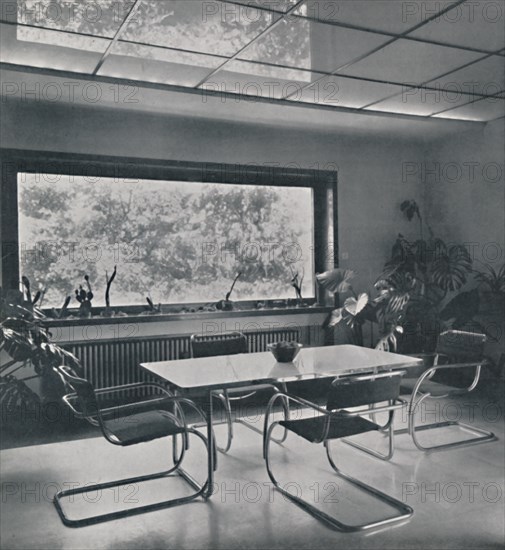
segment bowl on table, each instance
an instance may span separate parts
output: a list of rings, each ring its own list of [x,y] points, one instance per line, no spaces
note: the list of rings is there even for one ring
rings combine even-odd
[[[302,344],[295,342],[282,341],[273,343],[267,345],[268,350],[272,353],[277,361],[283,363],[292,362],[303,346]]]

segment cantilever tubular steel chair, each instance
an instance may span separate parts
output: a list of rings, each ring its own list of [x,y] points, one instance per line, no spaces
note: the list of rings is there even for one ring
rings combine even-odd
[[[68,526],[77,527],[106,521],[186,503],[204,495],[208,484],[208,479],[201,485],[181,467],[185,454],[189,447],[189,435],[193,434],[202,441],[209,453],[207,438],[186,423],[182,405],[186,405],[204,419],[204,413],[189,399],[174,396],[161,385],[150,383],[138,383],[95,390],[87,380],[74,376],[66,366],[61,366],[54,369],[60,376],[66,387],[70,387],[74,392],[64,396],[63,400],[76,416],[87,420],[93,425],[99,427],[107,441],[117,446],[128,446],[168,436],[173,438],[173,466],[161,472],[114,481],[89,485],[83,487],[60,491],[54,496],[54,504],[64,524]],[[71,519],[65,513],[62,506],[62,499],[78,494],[176,475],[180,476],[195,490],[191,495],[79,519]],[[137,389],[142,387],[158,388],[163,395],[146,401],[105,408],[99,407],[99,397]],[[178,452],[177,439],[178,434],[182,439],[182,449]],[[173,413],[158,407],[169,406],[173,407]]]
[[[416,447],[423,451],[435,451],[467,446],[488,441],[496,440],[496,436],[491,432],[459,421],[451,421],[445,420],[427,424],[416,425],[416,415],[421,409],[423,403],[428,399],[441,399],[464,395],[475,389],[478,384],[483,360],[484,344],[486,340],[486,336],[482,334],[456,330],[450,330],[439,335],[433,366],[424,371],[418,378],[407,378],[402,381],[401,388],[401,394],[411,393],[408,405],[408,428],[396,430],[395,434],[410,434]],[[476,437],[433,445],[422,444],[419,440],[417,432],[457,425],[463,430],[474,434]]]
[[[243,353],[248,353],[248,348],[246,336],[240,332],[236,331],[227,333],[213,334],[193,334],[190,340],[192,357],[196,358],[223,355],[231,355]],[[232,415],[231,402],[245,399],[253,395],[259,390],[263,390],[267,389],[275,392],[279,389],[269,384],[260,384],[253,386],[231,390],[226,390],[219,392],[213,392],[213,397],[216,397],[221,403],[223,409],[228,430],[227,433],[227,442],[225,447],[216,447],[223,453],[227,453],[231,447],[233,436],[233,419]],[[254,431],[262,435],[262,431],[238,416],[235,421],[244,425]],[[290,416],[287,408],[287,404],[284,400],[283,405],[286,417]],[[280,442],[284,441],[287,436],[286,430],[283,438],[275,441]],[[281,384],[284,391],[286,390],[285,384]]]
[[[355,376],[336,379],[332,382],[328,395],[326,409],[311,402],[286,393],[279,392],[271,398],[266,412],[264,436],[264,456],[269,477],[274,485],[287,499],[291,500],[315,517],[335,528],[345,531],[360,531],[385,525],[407,519],[413,514],[412,508],[398,500],[340,471],[334,461],[330,447],[330,440],[344,438],[370,431],[381,431],[381,426],[360,416],[384,412],[394,415],[395,410],[404,407],[404,403],[398,399],[400,382],[404,371],[395,371],[373,375]],[[344,523],[301,498],[284,489],[275,476],[270,463],[269,448],[272,432],[279,425],[312,443],[323,443],[326,448],[327,457],[331,466],[337,475],[381,501],[387,503],[399,512],[395,515],[366,523],[354,525]],[[318,414],[307,418],[269,422],[275,401],[281,397],[313,410]],[[393,440],[393,431],[389,430],[389,436]],[[345,410],[348,408],[360,408],[353,411]],[[385,401],[388,405],[378,405]]]

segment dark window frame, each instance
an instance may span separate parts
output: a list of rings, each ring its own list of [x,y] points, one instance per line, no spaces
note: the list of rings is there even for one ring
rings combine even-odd
[[[158,160],[153,159],[62,153],[47,153],[39,151],[23,151],[2,149],[0,153],[1,205],[1,220],[0,230],[2,250],[2,286],[6,289],[18,289],[20,280],[18,228],[18,173],[31,172],[94,177],[114,177],[124,179],[148,179],[169,181],[173,180],[190,182],[259,185],[279,187],[310,187],[313,191],[314,213],[314,267],[316,273],[336,267],[338,262],[337,185],[337,172],[332,170],[302,169],[291,164],[284,167],[268,165],[214,163]],[[124,311],[135,310],[137,306],[121,306]]]

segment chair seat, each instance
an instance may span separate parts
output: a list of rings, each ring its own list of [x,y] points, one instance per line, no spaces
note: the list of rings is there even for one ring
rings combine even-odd
[[[451,386],[435,382],[428,379],[423,381],[423,382],[419,389],[421,393],[429,393],[434,396],[440,395],[444,395],[448,393],[457,392],[458,388]],[[417,382],[418,378],[406,378],[402,380],[400,387],[400,393],[403,394],[412,393]]]
[[[125,446],[131,445],[185,432],[184,427],[178,426],[173,419],[166,415],[164,411],[154,410],[118,418],[113,420],[109,420],[104,422],[106,428],[110,435],[117,440],[120,445]]]
[[[330,421],[330,428],[326,439],[337,439],[379,429],[378,425],[366,419],[359,416],[351,416],[347,418],[339,416],[338,418],[332,417]],[[297,420],[284,420],[279,422],[280,425],[313,443],[320,442],[327,420],[326,416],[321,415],[313,418],[308,418]]]

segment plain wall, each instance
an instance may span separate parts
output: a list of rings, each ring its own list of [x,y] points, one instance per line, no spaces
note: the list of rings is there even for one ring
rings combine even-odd
[[[478,261],[486,262],[497,268],[505,262],[505,178],[504,174],[505,138],[505,118],[488,123],[482,130],[457,134],[452,139],[435,143],[427,150],[426,171],[420,178],[426,188],[426,201],[425,206],[429,222],[441,237],[451,242],[466,243],[476,262],[476,268],[482,268]]]

